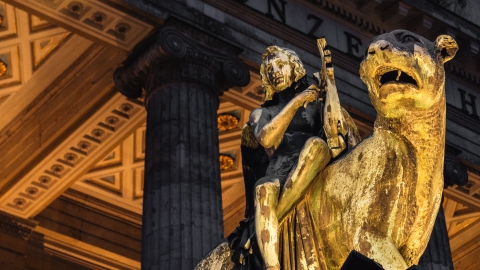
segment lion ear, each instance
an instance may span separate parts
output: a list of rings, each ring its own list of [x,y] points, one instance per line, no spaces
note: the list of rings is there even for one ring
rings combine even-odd
[[[451,36],[447,35],[442,35],[438,36],[435,42],[436,49],[440,52],[442,58],[444,63],[452,59],[455,55],[458,49],[458,45],[457,43]]]

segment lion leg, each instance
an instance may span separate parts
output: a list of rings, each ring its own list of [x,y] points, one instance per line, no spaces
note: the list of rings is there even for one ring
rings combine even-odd
[[[280,269],[279,256],[278,227],[278,220],[275,211],[277,205],[280,188],[280,183],[278,179],[275,179],[265,182],[260,181],[255,188],[255,228],[258,245],[267,269]]]
[[[353,248],[365,255],[379,263],[386,270],[391,270],[406,269],[409,267],[406,262],[402,255],[391,238],[387,236],[382,236],[378,234],[370,232],[364,232],[359,234],[357,243],[356,243]]]
[[[285,184],[277,206],[276,212],[280,222],[290,210],[295,206],[305,193],[309,185],[317,174],[326,167],[331,158],[330,149],[325,141],[318,137],[313,137],[308,139],[300,153],[297,165],[288,177]]]

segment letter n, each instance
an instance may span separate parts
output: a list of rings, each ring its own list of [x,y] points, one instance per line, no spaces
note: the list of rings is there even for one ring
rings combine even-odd
[[[286,16],[285,9],[286,1],[284,0],[268,0],[268,12],[265,14],[272,18],[274,18],[274,16],[272,13],[272,7],[280,18],[280,19],[285,25],[286,21]]]

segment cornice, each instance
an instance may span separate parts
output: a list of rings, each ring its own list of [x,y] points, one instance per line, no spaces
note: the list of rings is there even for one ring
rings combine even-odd
[[[480,134],[480,119],[474,117],[470,115],[468,115],[460,109],[455,107],[455,106],[448,104],[447,105],[447,119],[452,121],[459,125],[460,125],[471,131],[471,132],[476,134]]]
[[[36,231],[42,235],[43,248],[49,253],[60,258],[64,258],[68,261],[73,261],[89,269],[127,269],[132,270],[141,268],[140,262],[99,247],[62,234],[39,226]]]
[[[28,239],[34,230],[38,223],[34,220],[28,219],[22,219],[4,212],[0,212],[0,231],[26,240]]]
[[[448,10],[432,2],[424,0],[402,0],[402,1],[431,16],[437,20],[453,28],[457,29],[466,35],[477,40],[480,40],[480,27],[475,24]]]

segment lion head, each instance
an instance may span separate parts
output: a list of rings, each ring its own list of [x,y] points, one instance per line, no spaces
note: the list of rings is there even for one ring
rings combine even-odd
[[[443,64],[453,58],[458,49],[458,45],[453,38],[447,35],[441,35],[433,42],[406,30],[396,30],[391,32],[380,35],[373,39],[367,50],[365,58],[360,67],[360,76],[362,80],[368,87],[369,95],[373,105],[379,114],[388,118],[395,118],[405,116],[406,111],[420,111],[428,109],[437,104],[444,98],[444,86],[445,80]]]

